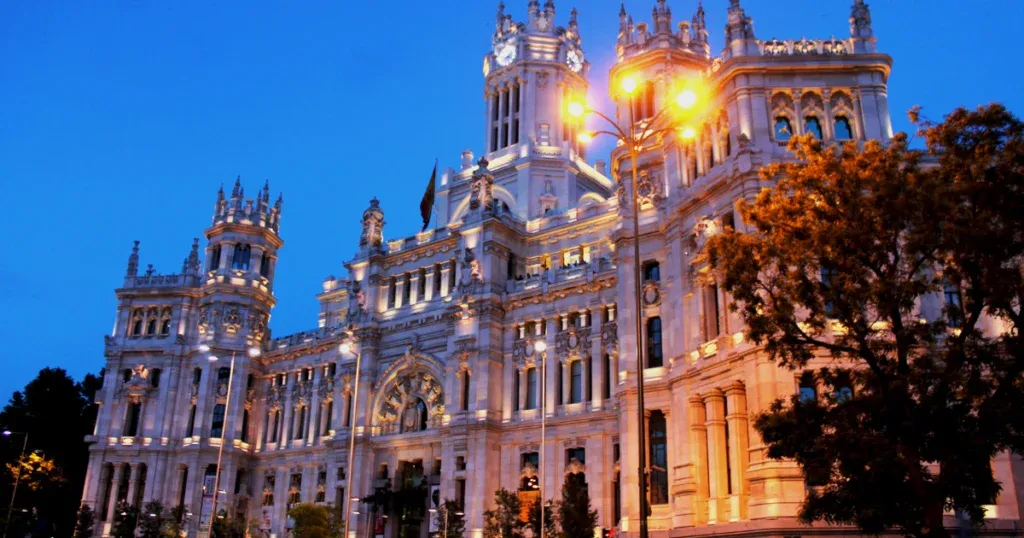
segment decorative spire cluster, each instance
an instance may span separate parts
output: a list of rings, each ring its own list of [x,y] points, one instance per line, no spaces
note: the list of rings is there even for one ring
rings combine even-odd
[[[279,195],[272,207],[270,203],[270,197],[269,180],[257,193],[255,199],[246,199],[244,189],[238,176],[232,190],[230,198],[226,198],[222,184],[218,192],[213,219],[213,225],[224,223],[240,223],[270,229],[276,233],[279,229],[281,210],[283,203],[283,196]]]
[[[131,277],[137,276],[139,264],[139,249],[140,241],[135,240],[133,245],[132,252],[129,257],[127,265],[126,276]]]
[[[726,27],[726,41],[727,45],[736,40],[754,40],[755,38],[752,19],[747,15],[740,4],[740,0],[730,0],[730,6],[728,9],[728,19]]]
[[[641,23],[634,24],[633,17],[627,13],[624,3],[620,7],[619,17],[620,23],[617,48],[620,61],[633,54],[649,49],[664,48],[681,49],[698,54],[706,58],[710,56],[708,45],[704,9],[698,1],[698,9],[692,20],[692,24],[685,21],[679,22],[678,31],[673,33],[672,11],[665,0],[657,0],[652,10],[652,25]]]
[[[190,253],[184,260],[181,273],[184,275],[193,276],[199,276],[201,267],[199,257],[199,238],[194,238]]]
[[[851,36],[854,41],[855,53],[872,53],[877,52],[876,40],[873,34],[871,15],[869,6],[862,0],[854,0],[851,10],[850,23]]]

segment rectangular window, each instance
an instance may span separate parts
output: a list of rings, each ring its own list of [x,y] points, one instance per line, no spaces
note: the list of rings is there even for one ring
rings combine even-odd
[[[412,284],[412,275],[407,273],[404,277],[404,284],[402,288],[402,306],[410,304],[410,295]]]
[[[720,313],[719,309],[718,288],[717,283],[704,287],[705,328],[706,336],[705,340],[708,341],[715,339],[720,335],[720,325],[719,321]]]
[[[834,269],[826,267],[821,267],[821,279],[822,291],[825,298],[824,309],[826,316],[830,318],[834,318],[836,314],[836,307],[833,299],[832,282],[836,274]]]
[[[585,448],[581,447],[574,447],[566,450],[566,457],[565,462],[568,466],[574,458],[581,464],[586,464],[585,452]]]
[[[520,401],[520,396],[521,390],[520,379],[521,375],[519,371],[515,370],[513,376],[513,382],[512,399],[513,411],[515,412],[519,411]]]
[[[442,277],[443,277],[442,272],[441,266],[439,265],[435,265],[434,271],[434,275],[433,284],[434,290],[433,297],[441,297]]]
[[[668,504],[667,449],[667,429],[665,415],[660,411],[656,410],[651,413],[649,421],[650,479],[651,486],[650,497],[650,503],[653,505]]]
[[[296,504],[301,503],[302,473],[295,473],[290,475],[289,494],[288,503],[289,507]]]
[[[224,404],[217,403],[214,408],[211,425],[210,436],[212,438],[223,438],[223,432],[225,408]]]
[[[139,434],[140,413],[141,409],[141,403],[135,402],[130,402],[128,405],[125,423],[125,431],[124,435],[128,437],[134,437]]]
[[[261,257],[260,268],[259,272],[260,276],[265,278],[269,276],[270,266],[270,258],[268,254],[264,252]]]
[[[464,509],[465,505],[466,487],[466,479],[456,479],[456,500],[460,508]]]
[[[613,374],[611,356],[609,353],[604,353],[604,370],[602,374],[603,376],[602,383],[603,381],[603,399],[609,399],[611,395],[611,381]]]
[[[449,262],[448,285],[448,295],[453,295],[456,283],[456,262],[453,260]]]
[[[326,415],[324,422],[323,435],[328,435],[332,427],[333,404],[333,400],[331,400],[326,403],[325,409]]]
[[[159,388],[161,379],[162,369],[158,368],[153,369],[150,378],[152,388]]]
[[[249,442],[249,409],[243,409],[241,429],[240,439],[244,444]]]
[[[662,329],[660,317],[652,317],[647,320],[647,350],[648,368],[654,368],[663,366]]]
[[[190,409],[189,418],[187,426],[187,437],[192,437],[194,434],[194,430],[196,415],[196,406],[197,405],[193,404]]]
[[[388,292],[387,299],[387,304],[388,308],[394,308],[396,304],[397,296],[396,290],[397,288],[397,277],[392,277],[389,282]]]
[[[418,301],[424,301],[426,298],[426,290],[429,284],[427,279],[426,268],[420,268],[418,274]]]
[[[525,407],[527,409],[536,409],[538,406],[537,400],[538,396],[537,387],[537,370],[535,367],[531,367],[526,370],[526,376],[527,388]]]
[[[963,323],[962,300],[961,290],[959,285],[944,278],[943,281],[943,290],[947,321],[947,325],[952,328],[960,328]]]
[[[799,388],[798,390],[800,402],[805,403],[816,401],[817,393],[814,373],[810,371],[804,371],[799,378]]]
[[[579,403],[582,401],[583,387],[583,364],[581,360],[577,359],[570,363],[570,403]]]
[[[220,265],[221,259],[221,252],[222,250],[220,245],[215,245],[212,250],[208,271],[213,272],[218,270]]]

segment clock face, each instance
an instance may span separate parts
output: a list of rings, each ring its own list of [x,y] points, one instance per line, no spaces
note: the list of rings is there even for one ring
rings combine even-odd
[[[567,52],[566,59],[566,65],[574,72],[579,73],[583,66],[583,56],[582,52],[576,49],[571,49]]]
[[[505,67],[514,61],[517,53],[516,44],[514,40],[508,40],[496,45],[494,53],[497,61],[501,67]]]

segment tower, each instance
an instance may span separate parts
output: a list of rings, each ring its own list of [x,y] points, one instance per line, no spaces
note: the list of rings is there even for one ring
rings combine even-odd
[[[576,9],[570,12],[567,26],[556,26],[556,8],[553,0],[547,0],[542,7],[539,0],[531,0],[527,6],[526,22],[515,22],[502,3],[498,7],[491,47],[484,57],[485,143],[484,156],[495,179],[495,208],[514,214],[517,219],[532,219],[576,206],[583,195],[592,191],[603,199],[611,192],[611,182],[584,161],[577,139],[578,124],[570,120],[565,108],[570,99],[583,97],[588,87],[586,76],[589,69],[578,30]],[[472,152],[466,152],[461,172],[447,171],[438,187],[436,202],[439,226],[461,220],[468,209],[469,184],[474,169]]]

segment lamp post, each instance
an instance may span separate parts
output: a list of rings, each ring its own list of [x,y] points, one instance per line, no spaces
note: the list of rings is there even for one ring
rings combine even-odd
[[[545,532],[544,518],[545,514],[544,486],[545,470],[546,434],[546,352],[547,346],[545,341],[540,339],[535,341],[534,345],[535,351],[539,354],[541,362],[540,374],[541,380],[541,386],[540,397],[541,403],[540,407],[541,415],[541,446],[539,458],[539,463],[540,467],[539,474],[540,478],[539,482],[540,498],[540,538],[544,538]]]
[[[349,538],[349,524],[351,517],[352,486],[354,471],[353,467],[354,461],[355,436],[356,420],[356,410],[358,402],[361,362],[361,353],[355,352],[355,376],[353,390],[352,404],[349,410],[349,419],[350,423],[349,434],[349,448],[348,461],[346,470],[347,476],[347,481],[346,490],[348,494],[346,500],[344,534],[344,538]],[[340,344],[339,348],[340,354],[348,354],[353,352],[353,344],[350,338],[348,338]]]
[[[23,459],[27,448],[28,432],[14,432],[6,429],[1,432],[4,437],[10,437],[14,435],[23,435],[23,444],[18,462],[17,471],[15,474],[15,480],[13,486],[12,494],[9,506],[8,515],[4,531],[3,538],[7,538],[8,533],[11,520],[13,516],[13,512],[15,499],[20,480],[21,468],[21,463]]]
[[[213,529],[217,516],[217,502],[219,494],[219,484],[224,446],[227,442],[225,428],[230,412],[232,380],[236,356],[236,352],[232,351],[229,367],[225,405],[224,417],[221,426],[220,446],[219,447],[215,472],[212,504],[211,509],[211,517],[208,535],[212,537]],[[247,348],[247,354],[252,358],[258,357],[261,353],[259,349],[255,347]],[[210,346],[204,344],[199,347],[199,351],[203,353],[209,353],[211,350]],[[212,363],[219,360],[217,356],[213,355],[209,355],[208,360]]]
[[[578,141],[585,143],[590,141],[597,135],[609,134],[628,148],[631,165],[633,244],[634,298],[636,349],[637,402],[638,492],[640,513],[639,518],[639,538],[648,538],[648,526],[647,475],[644,390],[645,338],[642,316],[642,270],[640,258],[639,201],[638,192],[638,158],[645,144],[656,137],[668,134],[676,134],[685,140],[693,139],[697,133],[692,126],[674,120],[671,114],[688,111],[697,105],[698,97],[694,87],[686,85],[676,96],[675,107],[665,106],[641,125],[639,131],[634,113],[635,105],[635,93],[638,87],[637,79],[630,75],[620,78],[620,88],[628,96],[629,122],[627,130],[623,130],[619,124],[608,116],[577,101],[570,101],[567,111],[570,116],[581,119],[588,114],[593,114],[605,122],[612,130],[582,131]]]
[[[448,530],[450,517],[451,513],[446,506],[444,510],[445,516],[442,533],[443,538],[448,538]],[[438,508],[431,508],[427,511],[435,515],[438,511]],[[454,514],[460,517],[464,516],[464,512],[458,511]]]

